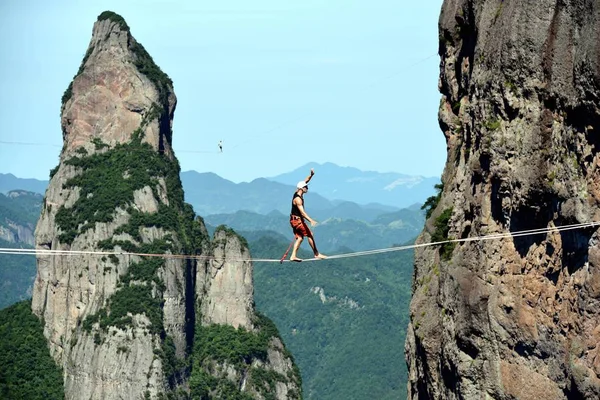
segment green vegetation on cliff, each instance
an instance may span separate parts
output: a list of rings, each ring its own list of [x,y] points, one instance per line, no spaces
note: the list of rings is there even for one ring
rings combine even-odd
[[[275,398],[275,387],[277,382],[285,383],[292,382],[300,388],[301,379],[299,370],[294,366],[294,372],[288,376],[260,367],[252,366],[254,361],[259,360],[263,362],[267,362],[269,346],[272,338],[280,338],[279,333],[273,322],[258,312],[253,324],[259,328],[258,332],[251,332],[242,327],[236,329],[229,325],[221,325],[213,324],[209,326],[197,325],[195,335],[190,382],[191,395],[195,399],[203,399],[220,398],[246,400],[254,398],[246,393],[240,392],[232,382],[225,378],[224,372],[215,376],[214,372],[225,366],[233,367],[241,376],[248,376],[250,381],[263,398],[270,400]],[[293,391],[287,393],[287,398],[291,400],[303,398],[299,392]],[[291,354],[286,352],[285,356],[293,358]],[[207,371],[213,371],[212,375]]]
[[[435,184],[434,187],[437,193],[436,195],[428,197],[425,202],[420,209],[425,211],[425,219],[429,219],[433,212],[437,207],[441,198],[443,190],[443,184]]]
[[[170,206],[179,209],[183,209],[183,192],[179,178],[179,166],[178,162],[158,153],[147,143],[143,143],[138,135],[130,142],[117,145],[108,151],[96,153],[90,156],[76,156],[66,160],[65,164],[77,167],[80,173],[66,182],[64,188],[80,188],[79,197],[72,207],[62,207],[57,211],[56,222],[62,232],[59,238],[63,243],[71,243],[76,236],[95,226],[95,222],[113,222],[117,207],[125,211],[134,200],[134,192],[147,186],[151,188],[155,198],[160,198],[160,189],[166,189]],[[176,212],[168,212],[168,215],[161,215],[167,210],[163,208],[160,216],[148,217],[159,221],[162,225],[177,224]],[[165,187],[163,188],[160,177],[164,177]]]
[[[436,218],[434,222],[434,231],[431,235],[431,242],[442,242],[450,239],[448,235],[449,233],[449,224],[453,209],[451,208],[446,208]],[[429,219],[437,207],[441,199],[444,186],[441,184],[436,184],[435,187],[437,194],[428,198],[421,208],[421,209],[426,211],[426,219]],[[449,260],[454,249],[456,243],[444,243],[440,245],[440,255],[443,260]]]
[[[449,222],[453,212],[453,208],[447,208],[437,217],[434,224],[435,226],[435,230],[431,237],[431,242],[441,242],[446,241],[452,239],[448,236],[450,227],[449,226]],[[440,255],[443,260],[449,260],[455,247],[456,243],[454,242],[450,242],[448,243],[444,243],[440,245]]]
[[[51,357],[43,331],[42,325],[36,316],[31,313],[31,301],[23,301],[1,311],[0,312],[0,398],[16,400],[58,400],[64,398],[64,392],[62,372]]]
[[[114,12],[108,10],[103,12],[98,16],[97,21],[100,21],[109,20],[118,24],[121,30],[128,32],[130,32],[130,28],[122,16]]]
[[[113,148],[106,150],[107,146],[100,142],[95,143],[99,152],[88,156],[85,152],[64,162],[77,168],[78,174],[66,182],[65,187],[71,189],[78,188],[80,196],[71,208],[61,207],[56,216],[56,221],[62,232],[58,239],[71,244],[75,237],[94,227],[97,222],[113,222],[116,213],[124,211],[129,215],[127,222],[115,229],[115,235],[122,235],[118,240],[112,238],[98,242],[97,246],[104,250],[113,250],[117,247],[126,252],[161,254],[194,254],[206,238],[191,206],[184,203],[177,160],[158,152],[142,140],[142,127],[133,133],[131,142],[117,145]],[[170,383],[174,383],[186,368],[186,362],[175,357],[172,339],[166,334],[163,323],[164,292],[166,288],[161,271],[165,266],[165,258],[137,257],[133,259],[124,255],[112,255],[98,260],[108,271],[121,262],[128,264],[127,272],[119,277],[116,291],[99,311],[86,317],[81,324],[82,331],[94,336],[95,344],[102,344],[110,326],[123,329],[133,325],[133,315],[145,315],[151,323],[147,331],[162,338],[162,346],[154,350],[156,355],[162,358],[166,377]],[[134,208],[134,191],[149,187],[151,197],[158,202],[158,212],[146,213]],[[164,233],[150,241],[141,234],[144,228],[160,229]],[[184,263],[182,268],[192,268],[188,263]]]

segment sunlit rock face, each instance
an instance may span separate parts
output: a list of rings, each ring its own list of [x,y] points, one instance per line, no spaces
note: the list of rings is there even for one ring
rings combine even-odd
[[[440,93],[439,121],[448,149],[441,196],[417,243],[423,243],[442,238],[473,238],[486,235],[549,228],[600,221],[600,99],[600,3],[592,1],[536,1],[445,0],[439,18]],[[600,398],[600,255],[598,226],[526,235],[416,249],[411,318],[405,347],[409,372],[408,394],[410,399],[561,399]]]

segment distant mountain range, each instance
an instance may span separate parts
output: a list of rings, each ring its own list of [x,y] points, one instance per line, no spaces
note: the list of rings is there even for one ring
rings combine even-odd
[[[181,172],[181,178],[185,193],[186,202],[190,203],[198,214],[203,216],[215,214],[229,214],[242,210],[264,215],[277,211],[282,214],[289,215],[292,197],[295,190],[295,185],[287,185],[262,178],[256,179],[249,183],[242,183],[236,184],[220,177],[213,173],[200,173],[193,171]],[[374,203],[362,205],[349,201],[332,201],[310,190],[306,197],[307,211],[313,218],[320,219],[332,217],[370,220],[383,213],[397,211],[399,208]]]
[[[0,193],[6,194],[10,191],[15,190],[23,190],[31,192],[38,193],[44,195],[49,182],[44,180],[31,179],[19,178],[11,174],[4,174],[0,173]]]
[[[274,210],[284,213],[289,213],[294,187],[260,178],[256,179],[249,183],[244,182],[237,184],[222,178],[213,173],[200,173],[193,171],[188,171],[180,174],[185,194],[185,200],[192,205],[197,213],[202,215],[232,213],[241,210],[249,211],[261,214],[267,214]],[[335,207],[331,202],[318,194],[311,193],[311,209],[327,209]]]
[[[350,167],[342,167],[332,163],[317,164],[313,162],[305,165],[293,171],[272,177],[266,179],[276,182],[293,185],[307,176],[312,167],[315,171],[315,175],[310,184],[311,190],[330,200],[342,199],[360,204],[378,203],[394,207],[398,209],[407,207],[416,203],[424,203],[427,198],[434,194],[434,185],[440,182],[439,178],[416,176],[412,176],[393,172],[385,173],[370,171],[364,171]]]
[[[368,221],[383,213],[397,211],[415,204],[422,204],[430,196],[435,194],[434,185],[440,181],[436,178],[428,178],[392,173],[365,172],[355,168],[341,167],[331,163],[320,164],[310,163],[293,171],[270,178],[259,178],[248,183],[244,182],[236,184],[213,173],[199,173],[195,171],[187,171],[180,174],[185,194],[186,201],[191,204],[199,215],[225,214],[243,210],[265,215],[275,210],[288,215],[292,196],[296,183],[307,176],[311,168],[315,169],[315,175],[310,184],[310,189],[307,195],[307,209],[310,215],[318,219],[334,217],[339,218],[351,218]],[[21,189],[44,194],[49,181],[18,178],[11,174],[0,174],[0,193],[5,193],[11,190]]]

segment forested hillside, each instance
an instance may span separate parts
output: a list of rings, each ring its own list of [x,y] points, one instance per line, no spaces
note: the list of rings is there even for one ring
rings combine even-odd
[[[0,225],[7,225],[7,220],[34,227],[37,222],[41,208],[41,204],[43,197],[41,194],[22,190],[12,190],[5,195],[0,192]]]
[[[405,399],[407,375],[403,352],[406,326],[408,322],[413,255],[412,251],[398,251],[380,255],[335,260],[295,263],[256,263],[254,270],[256,304],[258,309],[275,322],[287,346],[294,355],[303,379],[303,391],[306,399],[332,400],[343,399],[366,400]],[[286,242],[270,237],[263,237],[249,243],[254,258],[279,258],[288,246]],[[300,254],[307,257],[311,254]]]
[[[27,299],[31,297],[31,290],[36,270],[36,260],[34,255],[14,255],[0,254],[0,310],[16,302]],[[7,242],[0,239],[0,247],[7,248],[26,248],[31,246],[19,245]]]
[[[10,192],[6,195],[0,193],[0,248],[32,248],[33,232],[40,214],[42,196],[39,194],[20,190]],[[31,289],[35,273],[35,257],[30,255],[14,255],[0,254],[0,310],[14,303],[31,297]]]
[[[57,367],[49,352],[42,326],[38,318],[31,313],[31,301],[27,300],[0,311],[0,399],[23,400],[58,400],[64,398],[62,371]]]

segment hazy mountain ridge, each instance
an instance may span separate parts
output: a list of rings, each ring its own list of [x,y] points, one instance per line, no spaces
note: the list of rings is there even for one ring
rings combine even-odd
[[[244,182],[236,184],[213,173],[199,173],[195,171],[181,172],[181,178],[185,191],[186,201],[193,205],[196,212],[202,215],[233,213],[240,210],[244,210],[262,214],[267,214],[275,209],[283,214],[289,214],[291,199],[295,190],[295,184],[291,185],[281,183],[262,178],[258,178],[250,182]],[[370,220],[383,212],[395,211],[400,208],[373,202],[363,205],[356,203],[350,199],[338,200],[331,200],[321,195],[317,190],[312,190],[312,184],[309,192],[311,216],[322,219],[329,216]]]
[[[304,178],[310,169],[314,168],[316,174],[311,183],[311,189],[329,199],[343,199],[360,204],[378,203],[399,208],[404,208],[416,203],[422,203],[433,194],[433,186],[439,182],[439,178],[407,175],[393,172],[384,173],[372,171],[365,171],[351,167],[342,167],[332,163],[326,163],[322,164],[311,162],[290,172],[267,178],[273,181],[294,185],[300,180]]]
[[[271,178],[258,178],[250,182],[235,183],[212,173],[201,173],[194,171],[181,172],[180,176],[185,192],[185,200],[192,205],[198,214],[203,215],[234,213],[240,209],[266,215],[275,209],[285,215],[289,213],[291,198],[297,182],[305,178],[311,168],[315,168],[316,174],[310,184],[307,207],[312,216],[318,219],[333,217],[340,218],[352,218],[369,222],[384,212],[394,212],[417,203],[421,204],[430,196],[434,194],[434,185],[440,181],[435,178],[425,178],[393,173],[364,172],[355,168],[341,167],[331,163],[320,164],[310,163],[294,171]],[[44,194],[49,181],[18,178],[11,174],[0,174],[0,192],[4,193],[16,189],[23,189]]]
[[[181,179],[185,192],[186,202],[190,203],[199,214],[203,215],[235,212],[239,210],[246,210],[261,214],[266,214],[274,210],[284,213],[288,213],[294,188],[262,178],[258,178],[249,183],[245,182],[236,184],[213,173],[199,173],[195,171],[181,172]],[[329,200],[315,194],[313,199],[315,209],[325,209],[334,207]]]
[[[15,190],[23,190],[41,194],[44,194],[49,182],[46,180],[41,180],[29,178],[19,178],[12,174],[8,173],[9,174],[0,173],[0,193],[6,194],[10,191]]]

